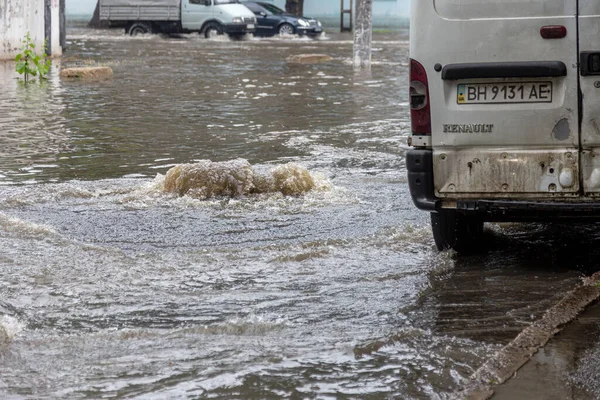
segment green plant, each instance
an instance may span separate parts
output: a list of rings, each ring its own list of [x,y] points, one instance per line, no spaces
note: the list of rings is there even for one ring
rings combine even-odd
[[[31,40],[30,34],[28,32],[23,42],[22,52],[15,57],[16,65],[16,72],[24,76],[24,80],[26,83],[30,80],[29,76],[39,76],[40,80],[45,79],[50,69],[51,61],[47,59],[47,55],[45,52],[40,56],[35,53],[35,45]]]

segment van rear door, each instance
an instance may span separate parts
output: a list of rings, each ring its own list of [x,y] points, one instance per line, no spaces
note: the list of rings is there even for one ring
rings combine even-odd
[[[582,143],[582,171],[584,192],[589,196],[600,196],[600,1],[590,0],[580,2],[579,34],[580,38],[580,84],[582,95],[581,137]]]
[[[577,0],[428,0],[414,4],[412,20],[426,25],[411,30],[411,58],[424,65],[429,83],[435,195],[443,199],[464,198],[561,198],[578,196],[580,188],[579,171],[579,136],[577,10]],[[596,6],[590,6],[593,12],[599,14]],[[596,134],[597,142],[600,148],[600,134]]]

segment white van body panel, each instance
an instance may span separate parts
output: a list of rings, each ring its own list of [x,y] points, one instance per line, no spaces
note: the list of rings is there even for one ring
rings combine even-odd
[[[205,22],[213,18],[214,10],[214,6],[207,6],[204,4],[200,4],[192,3],[188,0],[182,0],[182,19],[181,21],[183,29],[194,31],[198,31],[201,29]]]
[[[521,198],[576,197],[580,189],[579,168],[579,151],[577,5],[576,0],[422,0],[412,2],[410,57],[424,66],[428,77],[431,120],[435,195],[442,199],[465,198]],[[566,66],[566,76],[546,77],[441,79],[443,71],[436,71],[435,67],[469,63],[534,63],[539,61],[560,62]],[[459,103],[459,87],[485,90],[485,99],[482,92],[481,101],[488,101],[492,88],[499,88],[499,96],[516,95],[535,102],[481,104]],[[543,39],[539,28],[550,25],[561,25],[567,28],[567,37],[560,39]],[[540,90],[544,92],[545,99],[537,98]],[[600,135],[595,134],[600,148]],[[598,14],[597,6],[589,6]]]
[[[532,0],[434,0],[434,7],[441,18],[458,20],[491,19],[526,18],[533,18],[549,16],[575,15],[575,1]]]
[[[580,86],[583,98],[582,107],[581,137],[582,141],[582,171],[584,192],[589,196],[600,196],[600,191],[600,76],[580,76]],[[579,46],[581,52],[600,52],[600,0],[580,0],[580,12],[579,25],[580,29]]]
[[[147,0],[143,2],[139,0],[101,0],[99,4],[100,6],[100,20],[119,21],[126,21],[130,20],[143,21],[153,20],[176,21],[180,21],[181,17],[181,9],[180,0]]]

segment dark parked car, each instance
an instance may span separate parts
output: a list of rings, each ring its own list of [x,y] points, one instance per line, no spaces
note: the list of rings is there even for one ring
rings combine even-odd
[[[257,23],[255,35],[260,36],[271,36],[279,34],[293,34],[315,36],[320,35],[323,31],[321,24],[318,20],[305,17],[299,17],[288,13],[272,4],[263,2],[245,1],[240,2],[250,9],[257,16]]]

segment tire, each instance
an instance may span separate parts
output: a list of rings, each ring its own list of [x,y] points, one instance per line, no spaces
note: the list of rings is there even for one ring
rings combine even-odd
[[[295,30],[293,26],[292,25],[287,23],[284,23],[279,26],[278,31],[279,35],[291,35],[295,34]]]
[[[128,33],[132,36],[136,36],[142,34],[152,33],[152,29],[151,25],[146,23],[141,22],[139,23],[135,23],[129,28]]]
[[[214,37],[223,33],[223,29],[221,25],[217,23],[213,22],[211,22],[205,27],[204,32],[205,38],[210,38]]]
[[[437,249],[441,251],[449,249],[464,253],[474,250],[479,242],[483,231],[483,220],[475,216],[470,216],[456,212],[455,210],[442,210],[436,213],[431,213],[431,225]]]

